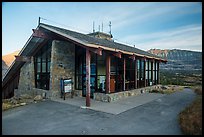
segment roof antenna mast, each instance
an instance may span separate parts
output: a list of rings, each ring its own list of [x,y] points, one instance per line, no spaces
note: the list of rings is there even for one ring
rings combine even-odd
[[[111,21],[109,23],[110,30],[109,34],[110,33],[111,36]]]
[[[38,25],[40,25],[40,18],[39,16]]]
[[[94,30],[95,24],[93,20],[93,33],[95,32],[95,28]]]
[[[102,23],[102,33],[103,31],[103,21]]]

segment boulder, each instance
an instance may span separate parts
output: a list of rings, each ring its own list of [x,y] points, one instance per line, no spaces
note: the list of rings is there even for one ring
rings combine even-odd
[[[40,95],[37,95],[34,99],[34,101],[40,101],[44,98]]]

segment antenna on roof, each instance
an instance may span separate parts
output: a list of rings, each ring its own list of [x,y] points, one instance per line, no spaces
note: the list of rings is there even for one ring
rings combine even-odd
[[[103,21],[102,23],[102,33],[103,31]]]
[[[38,25],[40,24],[40,20],[41,18],[39,16]]]
[[[110,33],[111,36],[111,21],[109,23],[110,30],[109,34]]]
[[[95,32],[95,28],[94,30],[95,24],[93,20],[93,33]]]

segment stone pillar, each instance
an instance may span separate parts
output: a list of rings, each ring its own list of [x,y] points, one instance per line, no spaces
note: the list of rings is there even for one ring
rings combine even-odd
[[[110,93],[110,68],[111,62],[111,58],[109,54],[107,54],[106,59],[106,93]]]
[[[89,107],[90,107],[90,63],[91,57],[90,52],[87,48],[86,50],[86,106]]]
[[[64,79],[71,78],[73,83],[73,89],[74,91],[75,71],[75,45],[72,43],[66,41],[62,41],[54,40],[52,42],[51,56],[50,75],[50,90],[52,98],[60,98],[61,96],[60,83],[60,79],[62,78]]]
[[[28,94],[32,96],[36,95],[35,94],[32,89],[35,87],[35,81],[34,66],[34,59],[35,58],[31,57],[31,62],[26,62],[22,67],[20,70],[20,74],[19,81],[18,90],[15,90],[19,93],[14,93],[15,95],[22,94]]]

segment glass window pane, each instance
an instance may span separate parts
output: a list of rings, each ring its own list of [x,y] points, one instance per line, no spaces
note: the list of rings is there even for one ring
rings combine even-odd
[[[149,71],[149,78],[151,81],[151,71]]]
[[[158,74],[157,76],[158,72],[156,70],[156,81],[158,76]]]
[[[156,69],[157,71],[157,67],[158,63],[156,63]]]
[[[42,62],[42,72],[46,72],[46,62]]]
[[[106,67],[105,60],[101,60],[103,61],[98,61],[98,65],[97,63],[98,67],[97,69],[99,70],[97,70],[98,72],[97,71],[98,75],[106,75]]]
[[[155,71],[153,71],[153,80],[155,80]]]
[[[155,63],[153,61],[153,70],[155,70]]]
[[[98,76],[98,90],[101,92],[105,92],[105,84],[106,76]]]
[[[145,67],[147,71],[148,69],[148,61],[146,61],[146,66]]]
[[[50,72],[50,62],[48,62],[48,67],[47,65],[48,69],[48,72]]]
[[[151,61],[149,61],[149,70],[151,70]]]
[[[145,76],[146,74],[145,78],[148,79],[148,71],[146,71],[146,73]]]
[[[37,72],[41,72],[41,63],[37,63]]]

